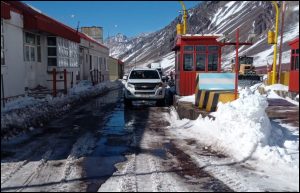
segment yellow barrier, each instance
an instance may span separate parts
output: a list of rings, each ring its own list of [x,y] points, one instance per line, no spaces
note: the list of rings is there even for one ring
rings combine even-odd
[[[208,112],[212,112],[217,110],[217,106],[219,102],[225,103],[230,102],[235,100],[235,96],[234,92],[230,91],[217,91],[215,92],[210,92],[209,95],[208,101],[206,107],[206,111]]]
[[[199,109],[205,108],[207,103],[209,91],[203,90],[198,90],[195,96],[195,106],[201,108]]]
[[[289,72],[282,72],[280,76],[280,84],[282,84],[288,86],[289,84]]]
[[[207,113],[208,112],[216,111],[218,102],[227,103],[225,102],[230,102],[235,100],[235,96],[233,91],[214,91],[202,90],[198,90],[196,94],[195,95],[195,106],[200,108],[201,109],[206,109]]]
[[[280,76],[280,80],[279,83],[287,86],[289,85],[289,72],[282,72]],[[268,72],[268,77],[267,84],[270,85],[272,84],[272,76],[273,76],[272,72]]]

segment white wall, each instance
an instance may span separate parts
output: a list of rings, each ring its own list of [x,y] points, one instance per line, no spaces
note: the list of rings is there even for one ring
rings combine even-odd
[[[109,71],[105,69],[105,66],[102,62],[102,65],[96,65],[99,63],[94,59],[96,55],[96,57],[99,58],[99,57],[106,58],[106,62],[108,62],[109,54],[109,50],[102,47],[94,43],[88,41],[84,39],[81,39],[80,47],[84,49],[83,58],[83,65],[80,66],[80,74],[81,79],[86,80],[91,80],[90,71],[90,55],[92,55],[92,69],[98,69],[104,77],[104,81],[107,80],[109,80]],[[86,60],[86,56],[88,56],[88,60]]]
[[[1,74],[3,74],[4,93],[4,97],[9,97],[19,95],[25,93],[25,81],[26,73],[25,66],[23,60],[23,29],[22,31],[23,25],[23,16],[14,12],[11,12],[11,19],[3,19],[4,44],[4,48],[5,52],[4,54],[5,60],[5,65],[1,65]]]

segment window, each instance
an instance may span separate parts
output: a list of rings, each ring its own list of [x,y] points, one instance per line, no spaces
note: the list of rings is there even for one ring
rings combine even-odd
[[[48,58],[48,66],[57,66],[57,58],[56,41],[56,37],[54,37],[48,36],[47,39],[47,48],[48,52],[47,56]]]
[[[184,46],[184,51],[193,51],[193,46]]]
[[[217,46],[209,46],[207,47],[208,53],[207,52],[208,62],[207,71],[218,71],[219,58],[218,55],[219,47]]]
[[[196,56],[196,71],[205,71],[206,58],[206,54],[205,53],[203,54],[197,53]]]
[[[196,71],[205,71],[206,69],[206,46],[195,46],[196,48]]]
[[[193,54],[191,53],[185,53],[184,56],[183,60],[184,59],[183,67],[184,65],[184,71],[192,71],[193,69]]]
[[[217,71],[218,69],[218,54],[216,53],[211,53],[213,54],[208,54],[208,71]]]
[[[296,56],[295,59],[295,70],[299,70],[299,56]]]
[[[183,49],[184,53],[183,58],[183,70],[186,71],[195,71],[193,70],[200,71],[206,71],[204,72],[213,71],[218,71],[219,61],[219,46],[215,45],[196,45],[194,46],[184,46]],[[177,61],[179,61],[178,58]]]
[[[36,49],[37,47],[36,42],[37,44],[36,39],[36,35],[31,33],[25,32],[25,36],[24,40],[25,38],[24,47],[24,60],[27,62],[32,62],[36,61]]]
[[[40,36],[37,36],[37,61],[40,62],[41,62],[41,49]]]
[[[98,70],[98,57],[97,56],[93,56],[94,65],[93,63],[94,69],[96,69],[97,68]]]
[[[291,70],[299,70],[299,49],[294,49],[292,50],[291,63]]]
[[[105,70],[108,71],[108,67],[107,63],[106,58],[103,58],[103,62],[105,66]]]
[[[99,64],[98,68],[100,72],[101,70],[102,58],[100,57],[98,57],[98,66]]]
[[[4,30],[3,25],[3,20],[1,17],[1,64],[4,65],[5,65],[5,58],[4,43],[4,32],[3,28]]]
[[[81,64],[82,66],[84,58],[83,52],[83,48],[80,48],[79,51],[80,52],[79,55],[79,64]]]
[[[206,46],[196,46],[196,51],[199,52],[206,52]]]
[[[209,52],[212,51],[217,52],[218,50],[218,46],[208,46],[208,50]]]
[[[131,72],[130,75],[130,79],[158,79],[160,78],[158,72],[153,70],[135,70]]]
[[[57,38],[57,50],[58,62],[58,66],[61,67],[68,67],[69,65],[70,60],[69,53],[69,41],[65,39],[58,37]]]
[[[78,51],[79,53],[79,48],[78,44],[69,40],[59,37],[48,36],[47,39],[48,55],[48,66],[69,67],[78,67],[79,65],[78,60],[79,62],[79,58]]]
[[[35,35],[27,32],[25,32],[25,42],[26,44],[30,44],[35,45]]]
[[[183,63],[183,70],[186,71],[193,71],[194,69],[194,55],[193,57],[194,51],[194,46],[184,46]]]

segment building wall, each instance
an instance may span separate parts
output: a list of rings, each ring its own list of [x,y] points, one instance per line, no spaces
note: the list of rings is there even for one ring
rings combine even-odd
[[[119,79],[119,74],[118,76],[119,71],[118,66],[118,60],[111,57],[110,56],[108,60],[109,70],[109,80],[115,80]]]
[[[22,15],[11,10],[11,19],[1,19],[3,25],[1,31],[1,35],[3,35],[4,49],[4,63],[1,63],[1,74],[3,81],[1,79],[1,98],[11,97],[25,94],[26,90],[35,88],[40,85],[49,89],[53,89],[53,69],[57,70],[56,80],[63,80],[64,78],[63,70],[67,69],[67,88],[69,89],[71,85],[75,85],[79,80],[90,80],[90,61],[91,63],[91,69],[96,69],[101,71],[102,81],[109,80],[108,67],[109,50],[106,48],[90,41],[83,39],[81,41],[78,45],[82,52],[81,54],[78,48],[78,58],[82,58],[78,60],[78,66],[71,67],[48,66],[48,52],[47,37],[52,35],[45,32],[32,31],[24,30],[23,25],[23,15]],[[41,61],[37,61],[37,45],[31,45],[35,51],[35,61],[25,61],[25,46],[26,42],[25,33],[27,32],[40,37]],[[57,81],[56,85],[57,89],[64,89],[64,81]]]
[[[48,66],[48,52],[47,37],[51,34],[41,33],[37,33],[30,31],[24,31],[24,38],[25,36],[25,32],[27,32],[35,35],[40,37],[41,57],[41,61],[37,61],[37,51],[36,54],[36,60],[33,62],[26,62],[24,59],[23,62],[26,67],[26,85],[29,89],[33,89],[40,85],[41,86],[46,87],[51,90],[53,89],[53,75],[53,69],[56,69],[57,74],[56,75],[56,80],[58,80],[56,83],[56,88],[62,90],[60,89],[64,89],[64,77],[63,70],[66,69],[67,73],[67,89],[71,88],[73,83],[74,86],[76,83],[76,76],[79,72],[79,66],[77,67],[64,67],[54,66]],[[35,46],[36,51],[37,50],[37,46]],[[24,46],[23,49],[24,51]]]
[[[92,42],[90,42],[84,39],[81,39],[80,47],[83,51],[83,53],[81,56],[82,58],[78,60],[83,62],[82,63],[80,67],[80,77],[84,80],[91,80],[90,70],[94,70],[95,69],[101,72],[102,78],[101,82],[102,81],[110,80],[109,79],[108,62],[109,54],[109,50],[96,44]],[[106,63],[105,65],[104,61],[105,59]],[[107,63],[107,68],[106,66]]]
[[[3,87],[4,93],[2,93],[2,88],[1,89],[1,98],[4,97],[4,98],[9,97],[20,95],[25,93],[25,87],[26,67],[23,62],[23,24],[22,15],[11,11],[11,19],[3,19],[4,48],[4,60],[5,60],[4,64],[5,65],[1,64],[1,75],[3,75]],[[0,86],[2,87],[2,82]]]
[[[94,39],[100,42],[101,43],[103,43],[103,29],[102,27],[98,27],[95,26],[91,27],[81,27],[81,32],[86,34],[93,38]]]

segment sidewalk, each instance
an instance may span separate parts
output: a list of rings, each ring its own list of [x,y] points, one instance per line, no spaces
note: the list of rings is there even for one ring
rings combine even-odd
[[[266,110],[266,112],[271,120],[278,119],[279,119],[282,123],[289,124],[292,126],[300,128],[299,127],[299,106],[293,104],[283,99],[268,99],[269,106],[268,107]]]

